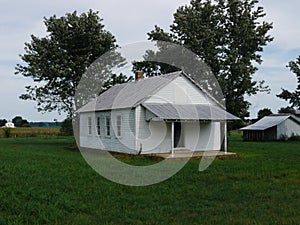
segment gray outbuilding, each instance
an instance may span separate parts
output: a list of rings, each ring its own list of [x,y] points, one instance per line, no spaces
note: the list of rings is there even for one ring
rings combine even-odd
[[[253,124],[248,126],[241,129],[239,129],[243,131],[243,141],[270,141],[283,139],[287,139],[293,136],[300,136],[300,119],[295,116],[291,114],[274,114],[272,115],[263,117],[262,119]]]

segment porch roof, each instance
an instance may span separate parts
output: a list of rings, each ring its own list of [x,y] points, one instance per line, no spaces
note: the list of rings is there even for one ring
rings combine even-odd
[[[155,115],[149,119],[154,120],[160,119],[163,120],[199,120],[212,121],[239,120],[239,118],[227,112],[223,109],[215,105],[207,104],[186,104],[182,105],[166,104],[145,104],[144,102],[143,106]]]

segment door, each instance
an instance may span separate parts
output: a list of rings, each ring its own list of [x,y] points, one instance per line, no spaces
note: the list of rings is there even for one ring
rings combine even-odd
[[[176,148],[180,148],[184,147],[184,139],[183,128],[181,122],[174,122],[174,147]]]

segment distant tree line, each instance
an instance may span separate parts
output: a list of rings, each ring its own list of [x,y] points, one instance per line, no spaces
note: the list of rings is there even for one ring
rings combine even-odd
[[[31,122],[29,123],[31,127],[49,127],[49,128],[51,127],[56,128],[60,128],[61,126],[61,122]]]
[[[53,122],[28,122],[28,120],[24,119],[20,116],[16,116],[10,121],[14,123],[15,127],[46,127],[61,128],[62,124],[62,122],[55,121]],[[5,124],[9,121],[6,119],[0,119],[0,127],[5,126]]]

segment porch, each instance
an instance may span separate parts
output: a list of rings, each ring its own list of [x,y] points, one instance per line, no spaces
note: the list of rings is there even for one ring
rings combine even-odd
[[[239,156],[238,154],[233,152],[215,151],[200,151],[182,150],[176,150],[172,156],[172,153],[166,153],[152,154],[150,155],[159,157],[164,158],[194,158],[211,157],[215,157],[221,159],[225,159],[238,158]]]

